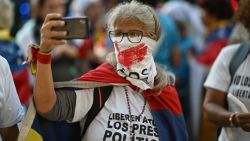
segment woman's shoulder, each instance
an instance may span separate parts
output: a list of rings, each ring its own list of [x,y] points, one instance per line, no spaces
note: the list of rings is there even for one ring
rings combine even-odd
[[[231,44],[227,46],[226,46],[222,49],[221,53],[224,54],[231,55],[229,54],[233,55],[239,47],[240,47],[241,43],[236,43],[238,44]]]
[[[236,44],[231,44],[227,46],[224,47],[220,52],[216,60],[221,61],[228,65],[230,64],[230,60],[232,60],[232,56],[233,57],[235,53],[241,45],[240,43]]]

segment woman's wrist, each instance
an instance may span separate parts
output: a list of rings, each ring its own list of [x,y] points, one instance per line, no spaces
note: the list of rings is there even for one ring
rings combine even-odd
[[[52,57],[51,53],[44,53],[40,51],[38,51],[37,56],[37,61],[41,63],[42,64],[51,64],[52,58]]]
[[[46,54],[52,53],[50,52],[53,50],[50,50],[46,49],[48,50],[40,48],[39,51],[40,52]]]
[[[33,61],[37,61],[41,63],[42,64],[51,64],[52,58],[52,56],[50,52],[43,52],[45,51],[38,48],[32,48],[32,59]]]
[[[237,112],[232,112],[234,113],[230,113],[228,120],[229,120],[230,126],[231,127],[237,127],[238,125],[237,126],[235,119],[236,121],[236,118]]]

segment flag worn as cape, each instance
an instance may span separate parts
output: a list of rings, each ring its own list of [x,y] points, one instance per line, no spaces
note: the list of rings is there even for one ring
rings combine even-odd
[[[28,72],[27,65],[22,64],[22,61],[23,63],[25,59],[23,53],[21,49],[15,42],[10,39],[1,39],[4,38],[0,36],[0,55],[4,57],[7,60],[10,67],[13,78],[21,104],[27,104],[30,98],[30,88]],[[1,31],[0,29],[0,33],[1,35]]]
[[[153,90],[147,90],[143,92],[143,94],[149,104],[151,108],[151,113],[156,123],[160,141],[186,141],[188,140],[188,136],[186,128],[185,122],[182,111],[177,92],[174,86],[170,84],[169,83],[162,91],[160,95],[156,96],[152,95]],[[131,88],[136,89],[136,87],[134,86],[128,81],[124,78],[120,76],[116,73],[116,69],[112,65],[108,63],[104,63],[94,70],[90,71],[77,79],[77,81],[89,81],[109,83],[125,83],[130,84]]]
[[[148,90],[143,92],[144,96],[147,100],[151,108],[151,113],[156,124],[157,129],[160,141],[187,141],[188,137],[184,119],[178,97],[178,95],[173,85],[167,85],[159,96],[155,96],[151,95],[152,91]],[[64,121],[49,121],[36,113],[35,109],[33,104],[31,103],[21,129],[19,140],[32,141],[70,141],[72,140],[77,141],[81,141],[80,132],[80,128],[79,123],[67,123]],[[115,68],[111,64],[105,63],[96,69],[89,72],[72,82],[66,82],[66,85],[62,84],[58,85],[54,84],[55,88],[60,88],[64,87],[69,88],[87,88],[102,87],[108,85],[119,85],[123,86],[129,84],[134,90],[136,87],[132,85],[125,79],[119,76],[116,72]],[[102,85],[99,84],[102,83]]]

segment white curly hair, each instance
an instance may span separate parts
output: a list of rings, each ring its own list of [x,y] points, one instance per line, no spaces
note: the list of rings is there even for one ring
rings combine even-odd
[[[136,18],[142,22],[143,23],[144,23],[148,31],[148,33],[153,39],[158,40],[160,37],[160,24],[155,12],[153,8],[149,6],[136,1],[137,0],[132,0],[131,2],[127,2],[119,4],[119,5],[112,9],[110,11],[108,15],[108,22],[107,20],[109,30],[113,30],[114,26],[114,24],[118,18],[123,17],[132,17]]]

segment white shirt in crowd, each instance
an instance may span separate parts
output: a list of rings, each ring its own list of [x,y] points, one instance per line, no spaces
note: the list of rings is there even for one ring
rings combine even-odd
[[[226,93],[228,93],[228,91],[234,96],[242,103],[243,103],[246,108],[249,112],[250,110],[250,55],[248,55],[244,62],[240,65],[235,74],[232,82],[230,86],[230,82],[231,78],[229,71],[229,65],[232,58],[237,49],[239,48],[240,44],[235,44],[237,45],[231,45],[224,48],[219,55],[216,60],[212,67],[210,72],[204,85],[206,87],[211,88],[222,91]],[[246,132],[240,128],[236,128],[224,127],[219,137],[219,141],[249,141],[250,139],[250,132]],[[228,101],[229,111],[236,112],[242,112],[242,106],[234,102],[227,97]]]
[[[3,128],[10,127],[20,122],[24,116],[24,111],[19,100],[16,90],[11,73],[7,60],[5,60],[1,55],[0,58],[0,128]],[[1,141],[1,135],[0,137],[0,141]]]

